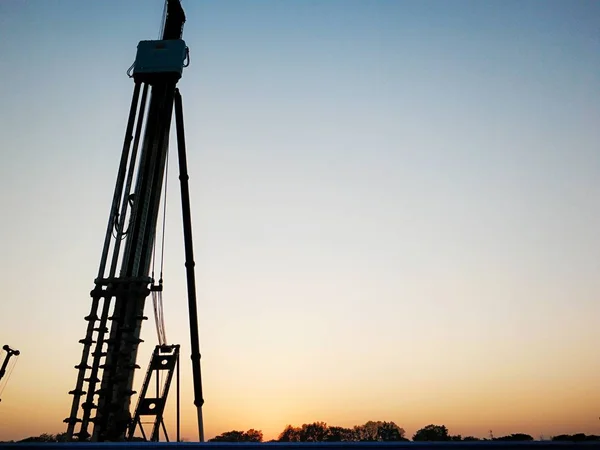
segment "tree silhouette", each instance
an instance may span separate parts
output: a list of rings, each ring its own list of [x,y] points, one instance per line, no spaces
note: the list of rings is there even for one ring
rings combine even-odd
[[[369,441],[373,442],[382,441],[409,441],[405,436],[405,431],[394,422],[378,421],[369,421],[364,424],[348,428],[336,426],[329,426],[324,422],[314,422],[297,427],[290,425],[286,426],[277,439],[268,442],[338,442]],[[413,441],[478,441],[482,439],[472,436],[451,435],[445,425],[438,425],[430,424],[417,431],[413,437]],[[232,431],[226,432],[210,440],[212,442],[263,442],[263,432],[251,429],[245,432],[239,431]],[[491,440],[498,441],[533,441],[534,437],[523,433],[515,433],[497,438],[492,435],[490,430],[490,439],[483,439],[485,441]],[[570,435],[559,435],[552,438],[553,441],[579,441],[600,440],[600,436],[580,434]],[[37,438],[28,438],[35,442],[55,442],[57,436],[45,434]]]
[[[300,442],[300,429],[291,425],[287,425],[285,429],[280,434],[277,440],[281,442]]]
[[[416,432],[413,436],[412,441],[447,441],[452,440],[445,425],[437,425],[431,424],[422,428]]]
[[[263,440],[263,434],[261,430],[250,429],[245,433],[246,441],[249,442],[262,442]]]
[[[324,422],[315,422],[311,424],[303,424],[300,430],[300,442],[320,442],[325,441],[328,434],[328,425]]]
[[[245,432],[235,430],[223,433],[209,440],[209,442],[262,442],[263,436],[262,431],[258,430],[251,429]]]
[[[66,433],[51,434],[47,433],[42,433],[40,436],[29,437],[19,441],[18,442],[26,443],[29,442],[67,442]]]
[[[41,435],[33,437],[29,437],[24,439],[18,442],[57,442],[56,439],[55,435],[50,434],[46,433],[42,433]]]
[[[331,442],[340,442],[355,441],[355,434],[353,429],[335,426],[331,426],[333,427],[329,427],[327,436],[325,440]]]
[[[353,429],[355,437],[355,440],[360,441],[377,441],[378,431],[378,423],[373,421],[369,421],[364,424],[355,426]]]
[[[393,422],[373,421],[367,421],[364,425],[354,426],[355,440],[362,441],[398,441],[409,440],[404,437],[405,431]]]
[[[278,441],[283,442],[319,442],[332,440],[330,438],[330,430],[325,422],[316,422],[309,424],[303,424],[300,428],[288,425],[279,436]],[[340,435],[340,441],[341,439],[341,431],[339,431]]]
[[[324,422],[315,422],[297,427],[288,424],[277,439],[268,442],[340,442],[363,441],[408,441],[402,428],[393,422],[377,421],[369,421],[364,424],[348,428],[336,426],[329,426]],[[482,439],[472,436],[450,435],[446,426],[430,424],[417,431],[413,437],[413,441],[478,441]],[[263,434],[261,430],[250,429],[244,432],[236,430],[225,432],[209,440],[209,442],[263,442]],[[40,443],[67,442],[66,433],[51,434],[44,433],[38,436],[34,436],[18,441],[24,443],[31,442]],[[568,441],[572,442],[595,441],[600,440],[600,436],[578,433],[573,435],[563,434],[552,437],[551,441]],[[514,433],[509,435],[491,439],[497,441],[533,441],[534,439],[531,435],[520,433]],[[140,437],[133,440],[145,440]]]
[[[369,441],[407,441],[404,430],[393,422],[374,421],[370,421],[364,424],[356,426],[351,429],[342,427],[335,426],[329,427],[325,422],[316,422],[309,424],[304,424],[300,427],[296,427],[289,425],[282,431],[277,440],[280,442],[316,442]]]
[[[405,430],[397,425],[393,422],[381,422],[378,427],[378,440],[385,441],[409,441],[405,436]]]
[[[576,434],[572,435],[565,434],[559,435],[552,437],[552,441],[570,441],[574,442],[587,441],[593,441],[600,440],[600,436],[592,435],[588,435],[581,433]]]
[[[497,438],[495,438],[495,440],[500,441],[533,441],[534,439],[533,437],[527,434],[521,433],[516,433],[514,434],[513,434]]]

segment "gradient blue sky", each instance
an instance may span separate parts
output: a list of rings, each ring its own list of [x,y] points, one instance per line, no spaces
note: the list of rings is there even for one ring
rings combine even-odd
[[[429,423],[445,423],[453,433],[481,435],[526,432],[536,436],[570,432],[599,432],[600,317],[600,126],[600,2],[576,0],[360,0],[182,0],[188,19],[183,36],[191,49],[191,63],[179,85],[184,96],[200,305],[207,434],[256,427],[272,438],[287,425],[320,420],[349,426],[369,420],[393,420],[410,433]],[[0,131],[3,153],[0,175],[2,306],[0,313],[0,340],[23,351],[0,405],[0,440],[63,430],[69,407],[85,324],[118,163],[133,84],[124,73],[133,61],[138,40],[158,37],[163,0],[0,1]],[[165,305],[168,338],[189,353],[177,173],[170,170]],[[195,438],[188,358],[184,362],[184,435]],[[139,361],[144,369],[156,338],[152,322],[146,322]]]

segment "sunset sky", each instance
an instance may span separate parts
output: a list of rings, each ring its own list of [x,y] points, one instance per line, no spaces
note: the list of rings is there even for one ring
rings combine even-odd
[[[453,434],[485,436],[522,432],[538,437],[573,432],[600,433],[600,66],[599,1],[589,0],[181,0],[188,17],[183,36],[191,50],[191,64],[180,83],[185,109],[195,243],[207,438],[231,429],[259,429],[273,439],[287,425],[318,421],[347,426],[374,420],[394,421],[411,434],[429,423],[445,424]],[[8,344],[22,352],[0,402],[0,440],[64,431],[83,338],[119,161],[133,84],[126,74],[140,40],[158,38],[164,0],[23,0],[0,2],[0,201],[1,345]],[[195,440],[180,201],[175,163],[169,170],[164,301],[168,342],[182,344],[183,437]],[[152,319],[144,323],[136,386],[140,385],[157,337]],[[174,426],[174,409],[170,404],[168,426]]]

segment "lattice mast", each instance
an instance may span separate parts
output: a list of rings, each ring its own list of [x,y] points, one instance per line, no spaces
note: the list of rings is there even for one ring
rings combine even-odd
[[[176,86],[188,58],[188,50],[182,36],[185,15],[179,0],[167,0],[162,31],[162,39],[157,41],[141,41],[138,45],[136,60],[130,71],[135,83],[119,168],[95,288],[91,291],[92,303],[90,314],[84,319],[88,322],[85,339],[80,340],[83,348],[75,389],[69,392],[73,395],[71,412],[67,420],[67,437],[96,441],[119,441],[124,439],[132,420],[130,410],[134,374],[140,337],[145,301],[151,291],[163,288],[154,283],[150,272],[168,151],[168,143]]]

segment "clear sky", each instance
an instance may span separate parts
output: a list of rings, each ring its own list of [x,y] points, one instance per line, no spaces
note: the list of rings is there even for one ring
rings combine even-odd
[[[373,420],[393,420],[411,433],[429,423],[446,424],[452,433],[480,435],[525,432],[535,436],[577,432],[600,433],[600,326],[600,125],[600,2],[578,0],[182,0],[188,20],[183,34],[191,50],[191,64],[180,83],[186,117],[197,267],[207,435],[254,427],[273,438],[287,425],[320,420],[346,426]],[[23,351],[0,404],[0,440],[64,431],[63,419],[68,415],[85,326],[120,154],[133,83],[125,76],[140,39],[157,39],[164,0],[93,1],[0,1],[0,135],[3,157],[0,166],[0,269],[1,275],[0,341]],[[170,170],[164,303],[169,342],[183,344],[184,436],[195,440],[180,210],[177,173]],[[144,326],[138,386],[157,336],[150,320]]]

